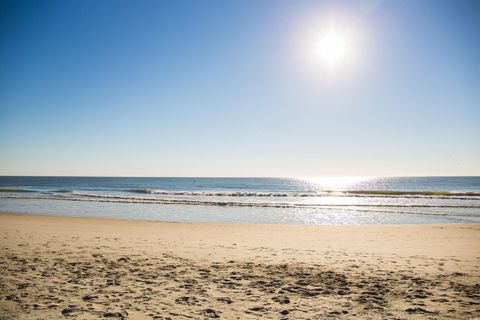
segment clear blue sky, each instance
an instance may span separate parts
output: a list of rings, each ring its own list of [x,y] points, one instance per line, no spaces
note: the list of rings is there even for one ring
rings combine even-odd
[[[0,3],[0,175],[217,176],[311,176],[454,175],[480,175],[480,1],[277,1],[182,1],[88,1],[1,1]],[[334,19],[356,31],[356,49],[352,49],[350,65],[333,72],[302,63],[306,31]]]

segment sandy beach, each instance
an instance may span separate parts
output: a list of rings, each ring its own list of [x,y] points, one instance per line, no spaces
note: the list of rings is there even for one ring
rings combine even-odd
[[[0,319],[58,319],[63,317],[73,319],[117,318],[122,319],[322,319],[326,318],[361,319],[465,319],[480,316],[480,225],[386,225],[352,226],[248,225],[171,223],[91,218],[51,217],[2,213],[0,217]]]

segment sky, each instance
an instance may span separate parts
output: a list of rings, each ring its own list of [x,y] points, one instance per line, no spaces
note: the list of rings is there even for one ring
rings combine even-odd
[[[480,175],[480,1],[417,0],[316,1],[248,0],[217,1],[175,0],[168,1],[84,0],[1,1],[0,11],[0,175],[163,176],[395,176]],[[339,66],[326,65],[315,49],[319,36],[333,28],[348,34],[348,50]]]

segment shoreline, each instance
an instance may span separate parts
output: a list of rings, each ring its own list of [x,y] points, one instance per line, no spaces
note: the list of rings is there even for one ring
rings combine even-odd
[[[106,218],[76,217],[0,213],[1,254],[0,284],[0,313],[5,319],[24,318],[57,319],[63,317],[85,319],[110,316],[121,319],[184,319],[189,318],[254,319],[265,317],[270,319],[346,318],[392,319],[399,318],[443,318],[450,319],[475,317],[480,314],[480,224],[354,225],[327,226],[321,225],[238,224],[168,222]]]
[[[208,225],[231,226],[292,226],[315,227],[363,227],[386,226],[439,226],[460,225],[467,226],[476,225],[480,226],[480,222],[474,222],[468,223],[462,222],[440,223],[382,223],[360,224],[317,224],[295,223],[254,223],[232,222],[220,222],[198,221],[172,221],[164,220],[142,219],[138,219],[127,217],[94,216],[70,215],[51,214],[41,213],[27,213],[4,211],[0,211],[0,216],[4,215],[33,217],[56,218],[79,219],[89,219],[96,220],[136,222],[170,224]]]

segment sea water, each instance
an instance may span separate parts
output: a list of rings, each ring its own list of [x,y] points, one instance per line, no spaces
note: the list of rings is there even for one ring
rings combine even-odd
[[[5,212],[74,216],[105,217],[148,220],[192,222],[245,223],[322,224],[386,224],[409,223],[480,223],[480,177],[394,177],[372,178],[350,177],[286,178],[144,178],[122,177],[22,177],[2,176],[0,180],[0,211]]]

